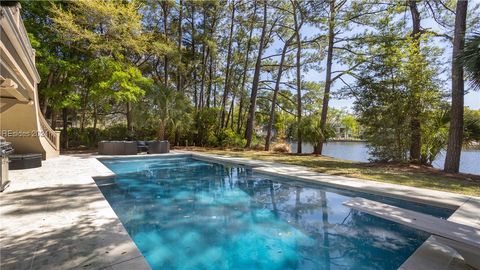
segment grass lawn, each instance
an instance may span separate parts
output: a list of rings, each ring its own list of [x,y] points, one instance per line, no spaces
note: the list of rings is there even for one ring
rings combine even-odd
[[[480,196],[480,176],[467,174],[447,174],[437,169],[425,166],[381,164],[361,163],[321,156],[289,154],[284,154],[261,151],[245,151],[225,150],[198,148],[189,148],[185,150],[203,152],[213,154],[277,162],[308,167],[317,172],[344,176],[397,184],[423,188],[433,189],[463,194],[467,195]]]

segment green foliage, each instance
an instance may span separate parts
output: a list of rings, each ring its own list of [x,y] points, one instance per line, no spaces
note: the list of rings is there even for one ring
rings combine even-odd
[[[304,142],[312,144],[314,147],[314,152],[317,153],[318,148],[321,143],[335,136],[335,132],[331,123],[328,123],[325,129],[322,131],[320,124],[320,115],[310,115],[302,118],[301,128]]]
[[[480,33],[476,33],[466,39],[465,46],[463,52],[458,60],[462,62],[467,77],[470,81],[474,89],[480,89]]]
[[[201,146],[212,145],[216,145],[217,139],[215,135],[216,131],[218,131],[218,124],[217,119],[220,111],[216,108],[205,108],[195,112],[195,116],[194,117],[196,126],[195,129],[196,133],[194,135],[194,141],[196,145]]]
[[[448,136],[449,111],[445,105],[440,108],[434,111],[430,112],[430,114],[426,121],[424,126],[422,130],[422,142],[421,161],[423,164],[427,164],[431,165],[435,158],[446,145]]]
[[[357,86],[349,92],[356,98],[354,108],[359,116],[359,122],[365,129],[364,134],[367,140],[373,160],[387,162],[391,161],[400,162],[408,162],[408,152],[410,148],[412,132],[411,123],[412,119],[418,119],[421,124],[421,137],[422,143],[421,154],[423,163],[429,164],[444,145],[444,119],[439,111],[441,105],[442,93],[438,85],[437,72],[429,58],[435,58],[435,49],[427,45],[420,46],[421,39],[415,40],[409,36],[399,39],[394,26],[384,24],[376,38],[369,43],[365,53],[372,56],[370,61],[364,62],[359,66],[363,69],[358,73]]]
[[[129,131],[126,125],[122,124],[116,124],[111,126],[100,129],[95,129],[91,127],[85,128],[83,131],[79,128],[69,128],[68,131],[69,143],[70,147],[82,147],[93,148],[98,146],[98,142],[105,140],[151,140],[155,138],[155,130],[149,129],[140,129],[133,132]]]
[[[358,137],[360,129],[359,124],[357,120],[353,115],[347,114],[340,119],[341,123],[345,128],[347,132],[347,133],[351,134],[352,137]]]
[[[215,145],[221,146],[224,147],[232,147],[239,148],[243,147],[246,143],[246,139],[245,139],[240,135],[236,133],[230,129],[223,129],[223,130],[219,132],[217,136],[216,136],[218,141]]]
[[[261,63],[259,88],[254,117],[256,130],[264,128],[269,121],[271,104],[279,59],[276,44],[286,41],[293,33],[292,3],[279,1],[267,2],[267,41],[259,45],[261,2],[181,1],[125,1],[79,0],[46,2],[22,1],[22,12],[32,45],[36,51],[36,64],[42,79],[39,85],[39,96],[47,118],[58,118],[60,110],[67,114],[68,123],[80,123],[81,129],[69,129],[70,145],[92,145],[101,139],[141,139],[167,138],[177,144],[231,147],[240,147],[245,144],[244,135],[255,58],[261,46],[268,47]],[[294,136],[300,124],[305,140],[318,147],[320,141],[334,136],[333,128],[343,127],[356,138],[364,130],[376,160],[393,161],[406,161],[411,138],[410,123],[415,116],[420,119],[422,126],[422,162],[429,163],[442,147],[446,127],[442,94],[437,74],[442,68],[438,66],[440,49],[432,42],[433,30],[426,28],[417,42],[410,34],[410,26],[401,14],[405,11],[405,3],[381,3],[377,1],[338,1],[334,7],[334,38],[332,83],[344,83],[349,93],[356,98],[355,116],[341,110],[329,109],[327,130],[319,130],[325,83],[306,80],[309,70],[322,71],[328,33],[329,1],[294,1],[301,14],[298,18],[316,32],[302,33],[301,82],[302,123],[297,123],[297,99],[295,91],[296,45],[293,41],[287,49],[274,115],[273,125],[278,143]],[[478,34],[467,41],[462,59],[471,82],[478,84]],[[465,141],[479,141],[478,114],[465,110]],[[453,16],[434,0],[430,11],[437,13],[437,19],[447,25],[453,22]],[[228,127],[220,129],[220,111],[231,111]],[[260,148],[264,140],[254,133],[251,146]],[[228,33],[234,6],[236,10],[232,37]],[[432,18],[422,7],[426,6],[418,2],[422,19]],[[347,76],[357,79],[356,86],[342,79]],[[231,38],[233,44],[231,55],[227,49]],[[454,1],[447,1],[446,6],[454,7]],[[360,24],[364,32],[354,30]],[[124,125],[124,115],[131,130]],[[104,123],[113,120],[121,125]],[[335,85],[329,98],[334,98]],[[230,66],[225,68],[230,55]]]
[[[95,97],[112,98],[117,102],[135,102],[145,94],[145,89],[151,87],[152,83],[152,80],[143,76],[138,68],[128,64],[124,64],[108,57],[101,57],[91,61],[89,67],[90,75],[97,79],[91,88],[92,93]]]
[[[464,113],[464,137],[463,141],[467,146],[474,143],[475,142],[479,143],[480,141],[480,110],[472,110],[468,108],[465,108]]]
[[[156,84],[151,87],[147,87],[145,96],[141,98],[134,108],[134,114],[137,129],[156,129],[156,138],[161,139],[170,138],[175,145],[188,138],[182,137],[182,132],[191,132],[191,128],[190,128],[192,120],[190,103],[185,95],[170,88],[167,88],[160,84]]]
[[[79,0],[70,2],[66,5],[51,5],[53,17],[59,36],[67,42],[73,44],[79,50],[83,50],[91,52],[95,55],[108,56],[112,57],[118,61],[124,61],[127,55],[134,53],[142,53],[146,52],[149,44],[149,36],[142,29],[141,21],[142,15],[138,10],[139,6],[137,1],[100,1]]]

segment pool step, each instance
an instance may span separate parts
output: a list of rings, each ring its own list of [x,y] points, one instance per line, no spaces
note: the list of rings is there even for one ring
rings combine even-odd
[[[344,205],[356,210],[395,222],[417,229],[424,231],[436,236],[437,240],[454,249],[464,258],[465,262],[476,269],[480,269],[480,230],[473,227],[453,222],[417,212],[370,200],[357,197],[343,203]]]

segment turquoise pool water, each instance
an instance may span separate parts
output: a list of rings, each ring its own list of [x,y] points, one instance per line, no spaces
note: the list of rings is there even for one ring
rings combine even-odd
[[[102,160],[104,164],[117,174],[117,178],[107,183],[98,181],[99,187],[134,241],[153,269],[370,269],[396,269],[429,237],[426,233],[344,207],[341,203],[353,197],[363,197],[444,218],[452,215],[450,210],[367,194],[331,188],[320,185],[296,181],[254,173],[249,169],[205,162],[189,158],[160,158],[138,159]]]

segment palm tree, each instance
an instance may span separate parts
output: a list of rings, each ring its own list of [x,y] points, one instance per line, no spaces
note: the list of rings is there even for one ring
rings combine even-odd
[[[168,124],[176,125],[177,120],[182,118],[185,113],[187,113],[188,102],[185,95],[172,89],[159,86],[158,87],[155,92],[153,99],[154,102],[153,109],[158,117],[159,128],[158,129],[158,140],[165,140],[165,131]]]
[[[467,77],[474,89],[480,89],[480,33],[476,33],[466,39],[465,47],[459,59],[462,63]]]

